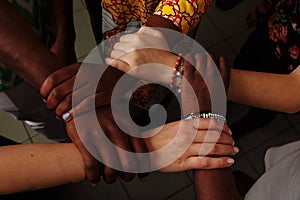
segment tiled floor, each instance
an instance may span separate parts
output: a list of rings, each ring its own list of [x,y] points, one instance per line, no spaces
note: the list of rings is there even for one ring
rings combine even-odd
[[[130,183],[126,183],[119,181],[110,185],[102,183],[95,188],[90,187],[87,181],[82,182],[59,187],[58,190],[63,200],[81,200],[85,199],[92,200],[96,199],[111,200],[138,200],[142,199],[146,200],[150,199],[163,200],[183,200],[181,199],[191,200],[195,199],[192,185],[191,172],[186,173],[168,174],[153,173],[148,182],[142,183],[137,180]],[[242,3],[230,11],[222,11],[214,7],[209,12],[202,20],[200,28],[196,38],[207,50],[212,51],[217,55],[223,55],[229,58],[231,64],[239,51],[243,43],[250,33],[245,24],[245,18],[249,10],[253,9],[259,0],[244,0]],[[296,140],[300,140],[300,114],[294,115],[278,114],[275,120],[267,126],[256,130],[252,133],[240,139],[237,143],[241,150],[236,159],[236,163],[232,169],[245,172],[254,178],[258,178],[264,171],[263,159],[266,149],[272,146],[284,144]],[[76,48],[78,58],[82,60],[95,45],[87,11],[83,0],[74,0],[74,16],[77,35]],[[29,139],[22,123],[16,121],[8,115],[4,113],[0,113],[0,133],[16,141],[25,143],[36,142],[48,142],[49,140],[29,130]],[[229,120],[233,122],[239,119],[248,109],[246,106],[230,103],[228,107],[229,112]]]

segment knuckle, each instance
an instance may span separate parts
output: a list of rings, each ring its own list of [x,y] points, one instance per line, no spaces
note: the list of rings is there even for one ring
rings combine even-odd
[[[97,165],[98,166],[96,162],[91,160],[89,160],[85,162],[85,165],[86,169],[91,170],[97,169]]]
[[[210,153],[213,154],[217,154],[219,152],[219,148],[218,145],[214,145],[210,147]]]
[[[63,91],[60,87],[56,87],[58,88],[53,89],[51,93],[51,98],[54,98],[54,100],[58,100],[61,95]]]
[[[49,75],[46,80],[48,86],[49,85],[51,87],[52,87],[57,83],[59,79],[59,75],[55,73],[54,73],[50,75]]]
[[[209,159],[207,157],[203,157],[205,158],[202,158],[201,163],[203,168],[210,168],[211,167],[211,163]]]

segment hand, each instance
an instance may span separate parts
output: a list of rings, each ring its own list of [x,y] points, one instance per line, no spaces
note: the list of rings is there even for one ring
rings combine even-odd
[[[224,57],[220,57],[218,60],[218,70],[215,69],[215,64],[213,60],[209,54],[201,54],[198,53],[192,58],[190,54],[186,56],[185,64],[184,77],[187,79],[182,81],[182,90],[181,95],[183,111],[184,115],[197,112],[199,108],[202,111],[211,111],[211,97],[216,97],[222,88],[217,83],[218,78],[220,74],[221,75],[226,92],[228,90],[230,70],[227,66],[227,64]],[[187,87],[189,83],[192,88]],[[192,61],[192,64],[186,61]],[[194,99],[196,94],[196,99]]]
[[[142,27],[137,33],[125,35],[120,38],[120,42],[116,43],[110,57],[106,59],[106,63],[124,72],[129,72],[130,75],[143,79],[147,80],[151,79],[158,80],[162,82],[162,78],[157,78],[157,76],[162,76],[167,73],[172,74],[171,68],[175,65],[177,56],[169,52],[167,43],[163,35],[160,31],[147,27]],[[142,69],[144,70],[139,69],[141,65],[145,65],[145,64],[150,66]]]
[[[57,38],[56,38],[55,42],[52,46],[50,50],[59,58],[62,60],[65,65],[70,65],[76,62],[78,62],[77,61],[74,44],[75,42],[75,38],[74,41],[67,39],[60,39],[60,37],[59,37]],[[68,36],[69,38],[69,35]]]
[[[98,123],[95,125],[91,119],[94,115],[91,111],[81,115],[66,123],[67,125],[67,131],[70,137],[82,155],[85,166],[86,177],[94,184],[100,181],[100,175],[103,175],[104,180],[108,183],[114,183],[120,175],[124,181],[129,181],[134,178],[134,174],[121,172],[107,166],[103,166],[99,161],[95,159],[87,149],[84,144],[89,145],[89,150],[93,150],[93,155],[97,154],[98,157],[101,157],[104,163],[117,162],[121,166],[126,169],[128,165],[135,165],[139,163],[135,160],[128,160],[121,152],[114,148],[114,149],[109,148],[108,144],[104,139],[97,128]],[[101,127],[105,135],[118,147],[130,152],[142,153],[147,152],[147,148],[145,145],[143,140],[138,138],[130,137],[117,127],[111,112],[111,108],[108,106],[102,108],[96,109],[96,116]],[[149,174],[138,174],[141,180],[145,179]],[[130,130],[132,130],[130,124],[126,124]],[[119,120],[123,116],[117,116]],[[75,128],[75,122],[78,123]],[[82,140],[85,140],[83,145]],[[123,122],[127,121],[125,118]]]
[[[64,114],[68,112],[72,113],[72,102],[74,106],[80,103],[80,106],[77,107],[77,113],[83,113],[94,108],[92,103],[95,101],[95,106],[99,107],[111,104],[111,96],[115,85],[123,74],[122,72],[116,69],[109,67],[105,70],[105,66],[86,63],[76,63],[74,64],[60,69],[49,75],[43,83],[40,89],[40,94],[46,101],[48,109],[55,110],[56,115],[60,117]],[[127,91],[120,89],[117,98],[122,98]],[[127,77],[128,84],[134,83],[137,81],[132,77]],[[75,89],[74,85],[75,80],[77,84]],[[99,81],[99,77],[101,77]]]
[[[191,133],[197,131],[196,135],[192,143],[185,152],[179,152],[178,144],[173,143],[174,148],[168,148],[171,149],[170,154],[175,155],[173,154],[181,153],[181,156],[174,162],[168,166],[160,170],[162,172],[176,172],[194,169],[208,169],[225,168],[232,165],[234,160],[229,157],[234,155],[238,152],[238,148],[234,147],[234,142],[231,136],[231,132],[226,124],[223,128],[218,121],[211,119],[201,119],[199,123],[194,120],[185,120],[173,122],[165,125],[162,130],[153,137],[145,139],[149,152],[158,150],[168,144],[175,136],[179,138],[180,141],[185,141],[187,137],[191,137]],[[165,159],[165,155],[159,155],[151,162],[160,162]],[[185,133],[179,136],[176,135],[180,126],[184,126],[180,129],[185,131]],[[157,129],[147,131],[150,133]]]

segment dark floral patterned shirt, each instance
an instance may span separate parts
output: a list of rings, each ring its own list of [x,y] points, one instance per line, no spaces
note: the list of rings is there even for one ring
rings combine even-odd
[[[274,43],[273,50],[275,55],[278,60],[284,60],[284,62],[288,71],[292,71],[300,65],[300,15],[299,0],[270,0],[265,2],[265,4],[270,4],[269,9],[272,9],[268,16],[267,22],[269,33],[269,39]],[[265,14],[268,12],[260,10]]]

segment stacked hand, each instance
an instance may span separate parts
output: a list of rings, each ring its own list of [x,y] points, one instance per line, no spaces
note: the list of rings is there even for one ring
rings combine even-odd
[[[114,182],[119,172],[109,167],[103,165],[91,155],[82,142],[76,129],[74,122],[74,118],[78,118],[78,120],[87,122],[86,130],[80,130],[80,136],[88,136],[93,139],[93,134],[97,133],[93,124],[88,127],[89,117],[92,115],[90,111],[96,109],[97,116],[100,124],[107,137],[111,139],[119,147],[132,152],[145,152],[146,148],[143,140],[135,140],[125,135],[117,126],[114,122],[110,109],[110,104],[112,92],[115,85],[123,73],[113,68],[109,68],[104,72],[103,66],[89,64],[85,64],[83,68],[80,68],[81,63],[76,63],[61,69],[48,76],[44,82],[40,90],[41,95],[46,99],[47,107],[52,110],[55,110],[56,115],[60,117],[66,113],[70,113],[71,117],[66,120],[67,131],[69,136],[82,154],[85,165],[87,178],[93,183],[97,183],[100,179],[99,179],[102,174],[107,182]],[[133,178],[134,174],[122,173],[121,177],[125,180],[129,180]],[[96,77],[103,72],[103,75],[99,81]],[[119,159],[123,165],[125,159],[123,159],[119,155]],[[130,81],[134,82],[136,81],[133,77]],[[142,173],[141,178],[146,177]],[[74,88],[75,79],[77,81]],[[104,147],[102,151],[106,151]]]
[[[184,77],[186,79],[182,81],[182,90],[181,94],[182,106],[182,111],[184,115],[201,111],[211,111],[212,107],[212,98],[219,100],[221,102],[213,102],[218,106],[226,105],[226,92],[228,88],[229,82],[230,69],[228,68],[224,57],[217,58],[217,69],[214,60],[208,53],[196,53],[198,54],[185,56],[184,69]],[[158,78],[161,82],[170,83],[173,74],[172,71],[176,61],[177,55],[166,51],[161,51],[164,49],[165,40],[159,31],[149,28],[143,28],[149,31],[146,32],[142,29],[135,34],[130,35],[131,39],[141,41],[139,42],[143,45],[139,46],[139,43],[133,43],[131,44],[122,42],[122,36],[120,42],[115,45],[115,50],[112,51],[111,57],[106,60],[112,66],[122,71],[127,72],[134,76],[144,79],[152,78],[152,81]],[[149,76],[149,72],[140,66],[138,65],[151,64],[148,68],[152,67],[152,73],[156,73],[156,75]],[[150,49],[143,49],[145,43],[149,43],[149,41],[153,42]],[[156,68],[152,63],[166,64],[163,66],[159,66],[162,68]],[[162,71],[166,71],[167,68],[172,70],[167,73],[161,73]],[[222,127],[228,125],[221,123],[217,124]],[[220,114],[224,114],[225,109]],[[210,131],[209,127],[206,131]],[[125,45],[128,49],[128,52],[125,47]],[[221,131],[218,135],[221,136]],[[237,148],[234,149],[238,152]],[[162,78],[161,74],[164,74]]]

